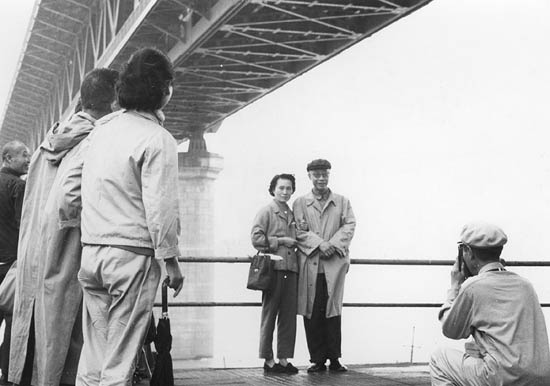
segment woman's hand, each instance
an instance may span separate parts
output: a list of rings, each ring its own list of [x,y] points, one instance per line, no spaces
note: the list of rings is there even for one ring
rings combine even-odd
[[[297,243],[297,240],[293,238],[289,237],[279,237],[278,239],[278,243],[283,245],[287,247],[295,247]]]

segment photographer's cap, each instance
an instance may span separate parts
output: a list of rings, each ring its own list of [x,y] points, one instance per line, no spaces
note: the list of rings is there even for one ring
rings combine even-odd
[[[464,226],[460,235],[460,241],[463,243],[476,248],[486,248],[501,247],[507,243],[507,237],[503,230],[497,226],[486,222],[471,222]]]

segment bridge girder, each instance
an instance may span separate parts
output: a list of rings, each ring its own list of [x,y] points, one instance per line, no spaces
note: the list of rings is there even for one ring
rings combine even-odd
[[[166,108],[166,128],[178,139],[187,139],[196,131],[215,132],[225,118],[366,37],[426,4],[432,0],[137,0],[37,0],[18,70],[3,117],[0,133],[0,144],[12,139],[20,139],[35,147],[54,121],[67,118],[74,109],[79,96],[79,86],[86,73],[96,67],[112,67],[118,69],[138,47],[154,46],[166,52],[175,65],[176,79],[173,99]],[[23,102],[33,107],[26,111],[20,107]]]

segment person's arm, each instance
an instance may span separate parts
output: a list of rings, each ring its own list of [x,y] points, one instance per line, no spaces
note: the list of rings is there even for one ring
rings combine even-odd
[[[341,257],[347,256],[349,248],[349,246],[354,235],[356,224],[356,220],[350,203],[348,199],[343,199],[342,205],[343,205],[341,218],[340,221],[340,227],[337,232],[333,235],[329,241],[330,244],[335,247],[336,251],[340,254]]]
[[[69,164],[64,165],[63,175],[59,176],[60,180],[60,185],[61,191],[58,197],[58,216],[60,228],[76,227],[80,226],[82,204],[81,193],[82,171],[85,155],[89,146],[89,139],[84,139],[77,152],[69,159],[63,160]]]
[[[251,241],[254,248],[263,252],[276,251],[279,245],[277,237],[273,236],[268,236],[269,220],[269,212],[267,208],[262,208],[253,220],[253,224],[251,232]],[[266,235],[267,237],[267,244],[266,241]]]
[[[21,216],[25,190],[25,182],[21,181],[24,183],[17,183],[14,187],[13,195],[14,211],[14,216],[17,228],[19,229],[20,225]]]
[[[153,245],[156,259],[165,260],[167,272],[170,277],[169,286],[176,290],[174,297],[178,294],[183,284],[183,280],[177,259],[179,255],[178,240],[180,229],[178,194],[178,172],[177,145],[174,139],[167,134],[162,133],[154,137],[146,148],[141,173],[142,197],[147,225]]]
[[[465,279],[459,268],[458,258],[451,271],[451,287],[447,293],[447,298],[439,313],[439,320],[441,321],[443,334],[447,337],[453,339],[463,339],[468,337],[471,333],[471,329],[473,318],[473,299],[468,287],[462,288],[462,285]]]
[[[306,218],[306,206],[304,200],[299,198],[293,203],[293,210],[297,229],[296,232],[296,236],[298,249],[306,255],[311,256],[325,240],[320,236],[311,230]]]

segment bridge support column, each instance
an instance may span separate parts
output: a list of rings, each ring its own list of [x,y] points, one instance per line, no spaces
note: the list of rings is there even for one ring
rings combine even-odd
[[[178,154],[179,168],[179,198],[181,227],[180,250],[183,257],[205,257],[214,255],[215,236],[214,231],[214,182],[223,167],[223,157],[208,151],[201,131],[195,137],[191,138],[188,152]],[[174,359],[196,359],[213,357],[214,308],[180,308],[177,312],[177,321],[172,322],[174,341],[172,353]],[[178,301],[212,301],[214,288],[214,265],[205,263],[187,263],[182,265],[182,271],[185,277],[183,290],[178,297]]]

